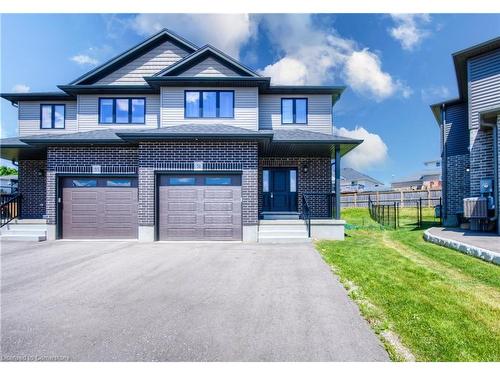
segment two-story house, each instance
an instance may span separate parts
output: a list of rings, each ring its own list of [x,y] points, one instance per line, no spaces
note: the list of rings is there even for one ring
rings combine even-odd
[[[458,98],[439,103],[433,104],[431,108],[440,127],[443,189],[443,212],[445,225],[454,226],[459,224],[463,217],[475,219],[483,219],[484,228],[495,229],[500,235],[500,228],[498,224],[499,180],[499,148],[498,127],[500,123],[500,38],[496,38],[453,54],[453,59],[457,78],[459,93]],[[484,209],[475,208],[464,210],[465,202],[479,202],[485,205]],[[473,200],[480,197],[482,201]]]
[[[362,141],[334,136],[332,132],[332,109],[345,87],[333,86],[272,86],[270,78],[262,76],[210,45],[199,47],[166,29],[65,85],[59,85],[60,92],[6,93],[0,95],[19,108],[19,137],[2,140],[1,157],[19,164],[19,189],[22,199],[20,218],[46,219],[48,239],[138,239],[143,241],[164,240],[272,240],[279,231],[268,222],[274,219],[277,224],[300,223],[300,231],[282,225],[281,239],[300,238],[305,224],[308,237],[343,238],[343,223],[340,219],[339,201],[332,194],[331,159],[335,159],[336,173],[340,174],[340,158]]]

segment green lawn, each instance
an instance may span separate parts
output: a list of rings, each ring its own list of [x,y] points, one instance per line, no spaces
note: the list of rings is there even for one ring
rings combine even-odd
[[[346,229],[346,241],[319,241],[317,247],[325,261],[330,264],[348,290],[351,297],[359,304],[361,311],[381,338],[394,360],[405,360],[404,348],[408,349],[418,361],[500,361],[500,267],[440,246],[425,242],[422,238],[422,231],[409,226],[396,231],[384,229],[370,219],[366,208],[343,209],[343,217],[350,225],[350,229]],[[406,359],[412,358],[407,354]]]

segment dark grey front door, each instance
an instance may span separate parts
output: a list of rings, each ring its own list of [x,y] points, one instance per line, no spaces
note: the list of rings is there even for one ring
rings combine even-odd
[[[241,175],[233,175],[190,174],[192,175],[164,175],[159,178],[159,240],[242,240],[241,195]]]
[[[263,169],[263,184],[262,188],[263,194],[263,211],[278,212],[288,212],[297,210],[297,173],[296,169],[282,168],[275,168],[271,169]]]
[[[62,237],[66,239],[133,239],[138,237],[138,218],[137,214],[138,204],[138,195],[137,182],[136,178],[112,177],[107,178],[80,177],[64,178],[63,184],[62,205]]]

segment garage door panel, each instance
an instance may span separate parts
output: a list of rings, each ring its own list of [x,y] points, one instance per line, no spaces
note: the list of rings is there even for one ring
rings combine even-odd
[[[179,188],[171,187],[167,189],[165,189],[161,188],[166,196],[167,194],[168,199],[173,200],[184,200],[182,201],[189,200],[193,200],[197,198],[198,192],[196,189],[184,188]]]
[[[80,187],[72,188],[66,186],[63,190],[63,238],[78,239],[120,239],[137,238],[138,232],[137,209],[138,203],[137,188],[121,187],[112,188],[102,187]]]
[[[211,202],[205,201],[204,204],[204,211],[225,211],[232,212],[233,210],[233,203],[231,202]]]
[[[235,193],[231,190],[216,190],[208,189],[203,192],[204,194],[204,198],[207,199],[213,199],[232,200]]]
[[[236,223],[233,222],[235,221],[233,215],[229,214],[230,215],[212,215],[208,214],[203,216],[203,223],[207,225],[214,225],[227,224],[231,225]]]
[[[166,209],[171,212],[187,211],[188,212],[196,212],[197,210],[197,203],[195,202],[169,202]]]
[[[207,186],[199,183],[204,180],[204,176],[198,177],[198,186],[159,186],[159,228],[160,240],[241,240],[241,186]]]
[[[166,218],[168,224],[173,224],[171,225],[178,224],[196,224],[197,222],[197,215],[180,215],[170,214],[172,215],[163,216],[163,218]]]

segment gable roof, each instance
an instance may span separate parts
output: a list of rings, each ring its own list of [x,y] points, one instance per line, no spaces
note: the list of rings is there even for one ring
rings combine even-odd
[[[455,70],[458,88],[459,90],[459,97],[454,99],[441,102],[430,105],[431,109],[439,126],[442,121],[441,110],[440,112],[442,106],[454,105],[466,102],[468,94],[467,73],[467,61],[470,59],[480,55],[488,53],[500,48],[500,37],[495,38],[459,51],[452,54]]]
[[[228,55],[210,45],[206,45],[196,51],[162,70],[154,75],[152,77],[157,77],[176,76],[196,65],[200,62],[210,57],[214,58],[218,62],[243,76],[252,77],[261,77],[261,76]]]
[[[98,81],[101,78],[154,48],[167,40],[190,53],[195,52],[198,48],[197,46],[167,29],[162,29],[162,30],[133,47],[81,76],[69,83],[71,85],[82,84],[86,84]]]
[[[383,185],[383,183],[373,178],[354,169],[346,167],[347,168],[342,168],[341,173],[341,178],[345,179],[346,180],[363,180],[370,181],[376,184]]]

